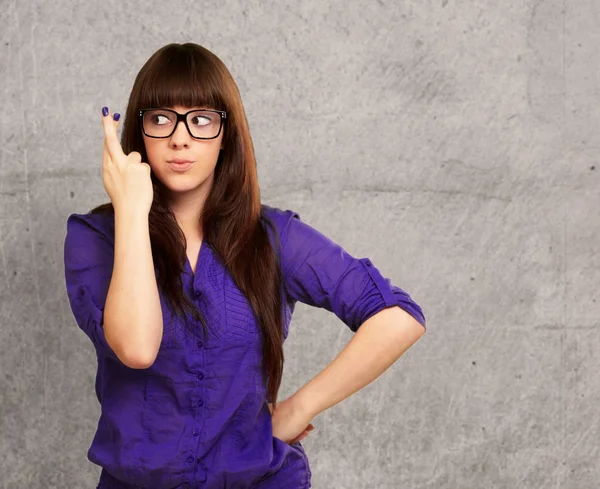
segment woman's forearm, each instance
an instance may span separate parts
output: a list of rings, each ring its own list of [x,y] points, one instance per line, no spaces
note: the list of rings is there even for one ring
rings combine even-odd
[[[401,355],[421,337],[425,330],[423,326],[397,305],[382,310],[364,322],[346,346],[328,366],[292,396],[295,404],[313,417],[340,402],[367,385],[384,373]]]
[[[152,364],[158,350],[162,336],[162,312],[154,268],[150,242],[148,215],[115,213],[115,242],[113,271],[105,305],[103,326],[106,339],[119,358],[127,365],[133,368],[145,368]]]

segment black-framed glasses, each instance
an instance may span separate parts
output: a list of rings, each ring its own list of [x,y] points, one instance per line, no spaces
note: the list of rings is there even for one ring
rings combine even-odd
[[[179,121],[183,121],[191,137],[198,139],[213,139],[219,136],[223,123],[226,118],[226,111],[208,109],[192,110],[184,114],[182,114],[170,109],[158,108],[139,109],[139,116],[143,132],[147,136],[153,138],[168,138],[173,134]]]

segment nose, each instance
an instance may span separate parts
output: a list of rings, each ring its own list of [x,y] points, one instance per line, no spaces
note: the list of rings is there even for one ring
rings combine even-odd
[[[179,121],[176,126],[174,133],[171,136],[170,141],[171,145],[175,147],[184,146],[188,146],[190,141],[191,137],[183,121]]]

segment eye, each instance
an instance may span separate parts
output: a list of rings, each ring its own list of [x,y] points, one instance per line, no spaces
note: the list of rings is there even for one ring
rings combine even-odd
[[[158,125],[162,125],[170,122],[170,120],[166,115],[162,114],[152,114],[151,119],[152,123]],[[161,120],[165,121],[167,122],[161,122]]]
[[[201,126],[205,126],[210,124],[213,122],[210,116],[203,116],[197,115],[192,117],[192,122],[194,125]]]

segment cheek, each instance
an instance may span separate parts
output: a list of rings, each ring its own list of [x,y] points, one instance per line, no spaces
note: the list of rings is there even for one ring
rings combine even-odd
[[[151,168],[154,173],[164,173],[165,170],[164,165],[163,157],[164,151],[160,146],[161,145],[154,142],[146,142],[145,149],[146,149],[147,159],[148,160],[144,162],[149,164]]]
[[[152,161],[156,160],[158,155],[160,154],[159,145],[156,140],[145,138],[145,147],[148,159]]]

